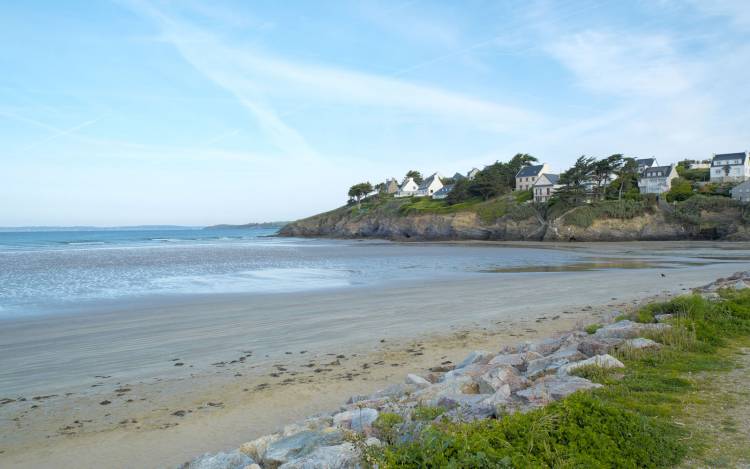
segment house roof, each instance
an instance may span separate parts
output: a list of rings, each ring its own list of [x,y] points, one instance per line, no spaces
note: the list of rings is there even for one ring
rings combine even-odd
[[[716,154],[713,159],[713,161],[717,161],[730,160],[740,159],[742,165],[745,163],[746,153],[741,153],[718,154]]]
[[[454,186],[455,185],[446,185],[448,186],[443,186],[442,188],[437,191],[436,191],[434,195],[439,195],[446,194],[451,192]]]
[[[427,178],[423,180],[423,181],[419,186],[419,190],[424,190],[428,189],[435,179],[436,179],[437,177],[439,182],[439,177],[438,173],[435,173]]]
[[[559,182],[560,175],[556,174],[544,173],[540,178],[535,185],[557,185]],[[547,179],[549,182],[549,184],[541,184],[538,182],[542,180],[542,177]]]
[[[521,177],[529,177],[538,176],[543,169],[545,165],[536,165],[532,166],[528,166],[524,167],[516,174],[516,178]]]
[[[648,178],[665,177],[669,175],[673,170],[673,166],[658,166],[654,167],[648,168],[643,172],[642,178]],[[657,174],[662,173],[659,175]]]
[[[454,181],[458,181],[466,178],[467,177],[458,172],[456,172],[452,177]]]
[[[645,158],[641,159],[637,159],[635,160],[637,165],[640,166],[645,166],[649,167],[653,165],[655,161],[655,158]]]

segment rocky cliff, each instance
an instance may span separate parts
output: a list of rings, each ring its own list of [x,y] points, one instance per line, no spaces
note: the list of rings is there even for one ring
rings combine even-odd
[[[679,205],[675,207],[654,205],[625,216],[617,216],[602,210],[593,210],[588,206],[574,208],[555,216],[545,215],[540,207],[525,203],[522,210],[509,210],[497,217],[489,217],[478,210],[467,209],[448,213],[410,212],[403,210],[405,202],[393,201],[388,204],[371,207],[344,207],[288,224],[279,231],[280,236],[301,237],[376,238],[398,240],[483,240],[588,241],[624,241],[705,239],[750,240],[750,227],[745,220],[745,207],[726,199],[717,205],[715,201]]]

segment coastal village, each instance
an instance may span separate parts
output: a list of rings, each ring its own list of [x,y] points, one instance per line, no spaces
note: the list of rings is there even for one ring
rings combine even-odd
[[[720,188],[724,195],[742,202],[750,202],[750,151],[732,153],[714,154],[712,158],[704,160],[685,160],[677,164],[660,165],[656,158],[627,159],[622,157],[622,166],[631,165],[633,169],[632,174],[637,181],[637,190],[639,194],[653,194],[658,198],[670,193],[673,189],[676,181],[688,179],[694,183],[689,190],[696,191]],[[397,198],[412,197],[426,197],[438,200],[447,199],[459,182],[473,180],[482,172],[477,168],[473,168],[464,174],[458,172],[450,177],[445,177],[436,172],[425,178],[415,171],[410,171],[400,182],[395,178],[391,178],[358,195],[368,197],[379,194],[390,195]],[[515,175],[514,191],[531,191],[532,197],[528,200],[537,203],[548,203],[570,180],[565,173],[555,173],[547,163],[524,165]],[[613,171],[604,175],[604,185],[615,181],[623,174]],[[581,183],[589,193],[594,189],[593,174]],[[350,192],[352,203],[357,195],[357,190]]]

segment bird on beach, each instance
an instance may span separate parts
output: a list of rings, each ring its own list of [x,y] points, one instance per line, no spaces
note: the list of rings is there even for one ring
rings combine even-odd
[[[664,278],[667,276],[663,273],[660,273],[661,277]]]

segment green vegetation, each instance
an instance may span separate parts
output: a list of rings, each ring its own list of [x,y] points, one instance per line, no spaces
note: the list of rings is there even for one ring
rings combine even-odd
[[[597,330],[601,328],[603,326],[600,324],[590,324],[592,325],[588,325],[584,330],[589,334],[594,334]]]
[[[444,413],[445,413],[445,408],[438,406],[434,407],[426,406],[416,406],[412,412],[411,418],[415,421],[432,421]]]
[[[404,421],[403,417],[395,413],[380,413],[377,419],[373,423],[373,427],[378,433],[381,440],[387,443],[391,444],[395,443],[398,428]]]
[[[351,186],[348,192],[348,196],[352,199],[356,200],[359,207],[361,200],[369,193],[373,191],[373,186],[368,182],[364,182]]]
[[[743,207],[741,203],[732,199],[724,197],[714,197],[702,195],[696,195],[675,206],[674,215],[682,221],[694,224],[700,224],[704,222],[703,217],[703,212],[721,212],[730,209],[737,209],[741,210]]]
[[[457,182],[446,200],[450,204],[458,204],[477,197],[485,201],[511,192],[515,186],[515,176],[522,168],[538,161],[536,158],[527,154],[517,154],[508,162],[497,162],[484,168],[472,179],[463,179]]]
[[[666,199],[668,202],[683,201],[688,199],[694,195],[694,191],[693,186],[689,180],[681,177],[672,180],[672,185],[670,191],[666,193]]]
[[[710,177],[710,168],[694,169],[688,169],[682,162],[675,167],[680,177],[685,179],[685,180],[697,182],[704,182],[709,181]]]
[[[617,200],[599,201],[586,205],[580,206],[570,211],[565,215],[564,222],[570,224],[583,228],[587,228],[591,226],[595,220],[604,218],[627,219],[633,218],[644,214],[653,208],[646,202],[623,199],[618,201]]]
[[[532,205],[517,201],[527,198],[525,190],[520,196],[512,195],[495,198],[485,201],[478,198],[469,199],[461,203],[450,204],[444,200],[436,200],[424,197],[416,197],[400,199],[401,203],[397,212],[403,216],[422,214],[447,214],[461,212],[473,212],[477,214],[482,222],[486,224],[494,223],[499,218],[508,215],[515,221],[521,221],[537,215],[536,211]]]
[[[732,341],[747,340],[750,335],[750,291],[720,291],[723,302],[708,301],[697,295],[681,297],[668,302],[651,305],[629,316],[633,320],[652,321],[655,314],[673,313],[672,330],[653,335],[653,339],[663,343],[660,349],[637,350],[621,349],[614,353],[627,366],[623,369],[605,370],[588,367],[576,370],[576,374],[603,384],[603,388],[587,393],[577,393],[546,407],[523,414],[515,413],[496,420],[483,420],[470,423],[455,423],[446,421],[430,424],[416,437],[380,448],[368,455],[368,460],[380,467],[532,467],[537,468],[669,467],[681,462],[688,456],[694,460],[717,443],[701,437],[706,430],[682,423],[697,411],[710,412],[714,401],[703,397],[693,378],[696,374],[726,372],[733,368]],[[724,440],[736,430],[736,422],[724,423]],[[737,441],[734,445],[743,446],[745,442]]]

